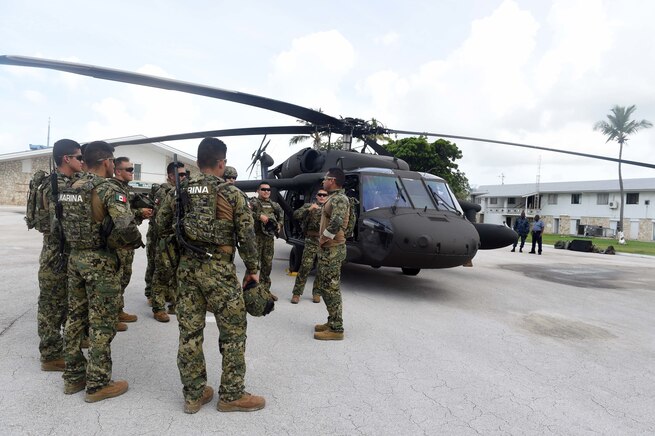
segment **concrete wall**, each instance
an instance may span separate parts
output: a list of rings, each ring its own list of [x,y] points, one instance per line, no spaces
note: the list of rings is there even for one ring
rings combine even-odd
[[[26,205],[29,186],[29,182],[33,174],[38,170],[44,170],[49,171],[50,167],[50,157],[39,157],[20,160],[8,161],[0,162],[0,204],[7,205]]]

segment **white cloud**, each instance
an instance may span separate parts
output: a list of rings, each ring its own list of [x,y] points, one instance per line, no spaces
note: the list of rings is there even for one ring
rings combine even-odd
[[[375,39],[376,42],[385,46],[391,46],[398,45],[398,44],[400,40],[400,36],[397,32],[393,31],[391,31]]]
[[[46,100],[44,95],[38,91],[32,90],[28,90],[23,92],[23,96],[29,101],[32,103],[38,104],[42,103]]]

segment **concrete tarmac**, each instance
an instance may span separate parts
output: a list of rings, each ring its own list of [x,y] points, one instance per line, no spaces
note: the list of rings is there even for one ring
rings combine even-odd
[[[139,250],[135,258],[134,275],[125,295],[126,310],[140,317],[112,343],[113,378],[128,380],[131,388],[123,396],[91,404],[84,403],[83,394],[64,395],[61,373],[40,371],[36,322],[38,288],[37,274],[42,235],[25,229],[21,209],[4,207],[0,209],[0,435],[159,435],[163,434],[290,435],[400,435],[417,434],[438,435],[513,434],[519,435],[654,434],[655,430],[655,259],[651,257],[578,253],[546,247],[543,256],[509,252],[509,248],[478,253],[472,267],[421,271],[417,277],[406,277],[397,269],[345,265],[342,278],[346,339],[338,343],[313,340],[313,325],[326,321],[325,305],[311,303],[311,277],[300,305],[289,304],[294,278],[285,274],[290,248],[278,239],[273,270],[273,290],[280,298],[271,316],[249,319],[246,386],[249,392],[266,397],[266,409],[251,413],[221,413],[216,410],[216,398],[194,415],[184,414],[180,379],[176,364],[178,333],[175,317],[167,324],[156,323],[144,298],[145,250]],[[205,351],[210,385],[217,389],[221,371],[217,327],[213,317],[206,318]]]

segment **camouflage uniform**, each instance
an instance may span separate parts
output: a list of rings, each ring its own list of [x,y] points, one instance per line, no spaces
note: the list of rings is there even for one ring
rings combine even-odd
[[[60,198],[65,218],[62,223],[66,239],[72,248],[68,264],[68,314],[64,334],[64,348],[66,368],[63,376],[66,382],[74,384],[86,379],[86,392],[91,394],[108,385],[111,377],[111,342],[116,332],[115,328],[120,290],[119,265],[115,247],[136,247],[141,245],[141,236],[129,207],[128,200],[115,184],[106,179],[93,174],[88,174],[73,183],[70,189],[60,191]],[[87,319],[89,326],[90,347],[88,354],[88,363],[80,349]],[[103,237],[102,231],[110,233]],[[105,224],[113,223],[113,228]]]
[[[178,356],[178,366],[183,386],[183,392],[186,402],[199,400],[207,382],[206,366],[202,346],[204,338],[205,317],[208,310],[214,313],[220,333],[219,348],[222,355],[222,372],[219,393],[222,401],[235,401],[244,394],[246,327],[246,313],[241,286],[237,278],[233,260],[235,243],[239,245],[239,253],[246,266],[248,275],[257,272],[256,248],[254,244],[253,219],[248,208],[246,196],[237,188],[212,175],[203,174],[183,183],[182,188],[189,200],[184,212],[184,230],[187,242],[213,255],[212,258],[194,253],[187,248],[182,248],[177,274],[178,284],[178,297],[177,314],[180,334]]]
[[[260,283],[266,290],[270,290],[271,284],[270,276],[272,268],[272,264],[274,253],[274,239],[276,233],[266,229],[264,225],[260,219],[260,215],[264,214],[275,221],[276,226],[282,223],[283,216],[283,212],[278,203],[270,200],[263,200],[256,197],[250,199],[250,206],[254,221],[254,226],[257,245],[260,276]]]
[[[133,270],[134,250],[133,248],[117,248],[116,250],[118,257],[120,269],[120,282],[121,288],[118,311],[119,315],[124,310],[124,294],[125,290],[129,284]],[[115,179],[110,179],[123,194],[129,199],[131,195],[128,183]],[[143,219],[139,210],[133,210],[133,214],[137,225],[142,223]]]
[[[166,182],[157,193],[158,208],[155,223],[158,242],[156,246],[154,262],[155,268],[152,283],[152,309],[153,313],[166,310],[166,300],[175,306],[177,290],[176,271],[179,261],[179,252],[174,232],[174,188]]]
[[[43,229],[43,245],[39,260],[38,278],[40,290],[38,301],[38,310],[37,315],[38,333],[40,339],[39,348],[42,363],[63,358],[63,344],[62,329],[65,323],[67,295],[65,262],[70,251],[66,245],[64,260],[59,257],[59,230],[51,227],[55,217],[55,203],[52,199],[52,188],[50,176],[40,192],[40,200],[45,208],[49,210],[50,219]],[[72,179],[57,171],[58,190],[66,187]]]
[[[314,285],[318,292],[324,299],[328,313],[328,325],[332,331],[343,332],[342,305],[342,298],[340,288],[340,281],[341,267],[346,257],[346,250],[344,230],[348,226],[350,204],[348,198],[342,189],[329,192],[329,196],[323,207],[320,225],[320,237],[319,242],[317,275]],[[333,239],[326,237],[326,233],[334,235]]]
[[[305,241],[300,269],[297,274],[293,290],[293,295],[302,295],[304,290],[308,275],[313,267],[318,252],[319,244],[319,235],[321,214],[322,210],[320,204],[318,209],[310,210],[311,203],[307,203],[293,213],[293,218],[298,221],[301,221],[305,236]],[[312,295],[318,295],[316,286],[313,286]]]
[[[151,299],[152,295],[152,279],[154,274],[155,266],[156,248],[158,241],[155,223],[155,216],[158,206],[156,198],[156,194],[162,185],[155,184],[151,189],[150,195],[154,202],[153,213],[149,221],[148,230],[146,236],[146,243],[147,265],[145,275],[145,281],[146,285],[145,290],[145,294],[146,298]],[[169,186],[171,184],[164,183]]]

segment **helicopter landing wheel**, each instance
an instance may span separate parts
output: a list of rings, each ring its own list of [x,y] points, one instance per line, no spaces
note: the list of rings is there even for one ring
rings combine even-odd
[[[404,275],[415,276],[420,272],[420,268],[407,268],[403,267],[401,269]]]
[[[302,261],[302,256],[304,247],[299,245],[293,245],[289,257],[289,270],[292,272],[298,272],[300,268]]]

